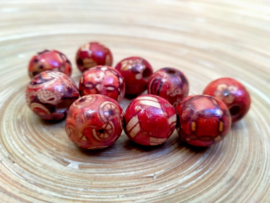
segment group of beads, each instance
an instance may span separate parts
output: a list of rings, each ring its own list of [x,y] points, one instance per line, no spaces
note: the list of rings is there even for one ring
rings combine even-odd
[[[30,60],[28,70],[31,80],[26,90],[26,101],[31,110],[45,120],[57,121],[67,117],[65,130],[70,139],[80,147],[86,149],[102,149],[111,145],[120,137],[123,128],[128,137],[134,142],[141,145],[150,146],[159,145],[165,142],[172,134],[176,128],[181,139],[191,145],[198,146],[209,146],[221,140],[228,132],[232,123],[239,121],[249,110],[251,100],[248,92],[241,83],[231,78],[220,78],[208,84],[201,95],[188,96],[189,88],[189,83],[183,72],[173,68],[163,68],[153,73],[152,67],[148,61],[140,57],[129,57],[122,60],[113,68],[111,66],[113,62],[112,52],[105,46],[97,42],[90,42],[80,47],[76,55],[77,66],[83,74],[77,87],[75,83],[70,77],[72,70],[70,62],[64,54],[56,50],[40,52]],[[134,97],[124,113],[119,104],[124,96]],[[146,89],[148,93],[141,95]]]

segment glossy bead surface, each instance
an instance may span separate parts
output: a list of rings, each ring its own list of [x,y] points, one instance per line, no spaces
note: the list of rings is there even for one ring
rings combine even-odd
[[[152,66],[149,63],[149,62],[144,59],[140,57],[129,57],[122,60],[117,64],[115,68],[120,71],[125,80],[126,86],[126,95],[138,95],[142,93],[142,92],[146,90],[149,79],[153,72]]]
[[[157,71],[150,77],[147,90],[148,90],[148,94],[152,94],[157,95],[165,99],[171,103],[174,107],[187,96],[188,96],[189,88],[189,83],[185,75],[180,71],[176,69],[172,68],[167,68],[167,67],[161,69]]]
[[[93,67],[98,65],[102,65],[111,66],[113,62],[113,57],[111,52],[110,49],[103,45],[97,42],[89,42],[80,47],[77,52],[76,57],[76,62],[78,69],[82,72],[83,72]]]
[[[178,132],[181,139],[191,145],[202,147],[210,146],[211,145],[222,140],[229,130],[231,125],[231,119],[229,111],[226,105],[221,101],[214,97],[205,95],[196,95],[187,97],[181,102],[177,105],[176,110],[178,114],[179,118],[178,123]]]
[[[51,71],[58,71],[64,73],[69,76],[71,76],[72,69],[70,61],[67,58],[64,54],[56,50],[45,50],[41,52],[39,52],[33,56],[29,63],[28,68],[28,73],[30,78],[32,78],[36,75],[42,72],[50,70]]]
[[[123,99],[125,92],[125,84],[124,79],[120,73],[115,69],[108,66],[97,66],[90,69],[83,73],[83,75],[80,80],[79,86],[79,90],[81,95],[97,94],[101,94],[109,97],[114,99],[119,102]]]
[[[50,71],[46,71],[37,75],[32,79],[27,87],[26,92],[26,100],[28,105],[32,111],[43,119],[46,120],[56,121],[65,118],[66,112],[69,107],[79,96],[79,92],[77,87],[73,80],[65,74],[60,72]]]
[[[80,98],[73,103],[69,108],[66,123],[65,129],[68,136],[75,144],[81,148],[86,149],[100,149],[105,148],[111,145],[118,139],[121,134],[122,130],[122,125],[123,113],[121,108],[119,104],[114,100],[108,97],[102,95],[98,95],[87,95]]]
[[[162,98],[154,95],[142,95],[131,101],[130,106],[128,106],[124,115],[124,129],[126,134],[130,139],[136,143],[141,145],[150,146],[159,145],[165,142],[171,135],[175,129],[177,116],[174,108],[169,102]]]
[[[220,78],[216,80],[215,80],[208,84],[206,88],[204,89],[203,94],[208,95],[210,95],[216,97],[225,103],[229,109],[231,114],[232,120],[233,123],[238,121],[244,117],[247,113],[250,107],[251,101],[250,94],[242,84],[234,79],[230,78]]]

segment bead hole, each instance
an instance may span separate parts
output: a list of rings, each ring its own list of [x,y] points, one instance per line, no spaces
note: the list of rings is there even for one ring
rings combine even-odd
[[[234,116],[238,114],[240,110],[239,106],[234,106],[229,109],[231,116]]]
[[[78,101],[81,102],[83,102],[87,99],[83,98],[82,98]]]
[[[98,130],[98,132],[102,134],[106,131],[104,129],[102,129]]]
[[[167,69],[166,72],[169,74],[175,74],[176,72],[176,71],[171,69]]]
[[[68,100],[65,100],[56,105],[56,112],[58,113],[62,113],[66,112],[69,107],[71,104],[72,103]]]
[[[148,80],[152,73],[152,71],[148,68],[147,68],[143,71],[143,75],[142,73],[144,79],[147,80]]]
[[[83,66],[83,62],[81,58],[80,57],[77,61],[77,63],[79,66]]]
[[[109,115],[114,115],[115,113],[115,111],[111,109],[107,112],[109,112]]]

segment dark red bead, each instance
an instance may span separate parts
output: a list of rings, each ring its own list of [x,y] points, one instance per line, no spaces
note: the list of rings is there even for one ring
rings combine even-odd
[[[35,76],[31,81],[28,86],[26,90],[26,100],[28,105],[32,111],[42,118],[46,120],[50,120],[54,121],[62,119],[66,116],[66,112],[70,105],[79,97],[79,93],[78,89],[76,85],[72,79],[66,75],[60,72],[50,71],[45,71]]]
[[[157,95],[165,99],[171,103],[174,107],[187,96],[188,96],[189,88],[189,83],[185,75],[180,71],[176,69],[172,68],[167,68],[167,67],[161,69],[157,71],[150,77],[147,90],[148,90],[148,94],[152,94]]]
[[[142,95],[138,97],[131,101],[125,112],[124,117],[124,128],[125,132],[130,139],[136,143],[147,146],[154,145],[159,145],[165,142],[171,135],[175,129],[176,122],[177,116],[174,108],[169,102],[162,98],[157,96],[147,94],[149,95]]]
[[[33,56],[29,63],[28,69],[29,77],[32,78],[36,75],[42,72],[50,70],[53,71],[58,71],[64,73],[69,76],[71,75],[72,69],[70,61],[67,58],[64,54],[56,50],[45,50],[41,52],[40,52]]]
[[[222,140],[229,130],[231,125],[231,119],[229,111],[227,107],[223,102],[216,98],[211,96],[203,95],[196,95],[187,97],[181,102],[177,105],[176,110],[178,114],[179,118],[178,122],[178,132],[181,139],[191,145],[202,147],[210,146],[211,145]]]
[[[83,72],[93,67],[98,65],[102,65],[111,66],[113,62],[113,57],[111,52],[110,49],[103,45],[97,42],[89,42],[79,48],[76,55],[76,62],[78,69],[82,72]]]
[[[153,72],[152,66],[149,63],[149,62],[144,59],[140,57],[129,57],[122,60],[117,64],[115,68],[120,71],[125,80],[126,86],[126,95],[138,95],[142,93],[142,92],[146,90],[148,81]]]
[[[79,90],[81,95],[97,94],[101,94],[107,96],[116,100],[119,102],[123,99],[125,92],[125,84],[124,79],[119,71],[115,69],[108,66],[96,66],[84,72],[83,75],[80,80],[79,86]]]
[[[72,141],[80,147],[84,149],[100,149],[105,148],[111,145],[118,139],[121,134],[122,130],[122,126],[123,112],[119,104],[114,100],[108,97],[101,95],[94,94],[84,96],[75,101],[69,108],[67,117],[66,122],[65,130],[71,141]]]
[[[230,113],[231,113],[232,121],[233,123],[238,121],[244,117],[247,113],[250,107],[251,100],[249,92],[246,89],[242,84],[234,79],[230,78],[220,78],[216,80],[215,80],[208,84],[206,88],[204,89],[203,94],[210,95],[216,97],[225,103],[229,109]]]

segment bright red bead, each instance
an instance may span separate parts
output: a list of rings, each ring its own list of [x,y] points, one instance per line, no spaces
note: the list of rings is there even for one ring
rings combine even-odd
[[[242,84],[234,79],[230,78],[220,78],[216,80],[215,80],[208,84],[206,88],[204,89],[203,94],[210,95],[216,97],[225,103],[229,109],[231,114],[232,120],[233,123],[238,121],[244,117],[247,113],[250,107],[251,101],[250,94]]]
[[[32,78],[36,75],[42,72],[50,70],[53,71],[58,71],[64,73],[69,76],[71,75],[72,69],[70,61],[67,58],[64,54],[56,50],[43,50],[45,51],[39,52],[33,56],[29,63],[28,70],[29,77]]]
[[[181,102],[177,105],[176,110],[178,114],[179,118],[178,123],[178,132],[181,139],[191,145],[202,147],[210,146],[211,145],[222,140],[229,130],[231,125],[231,119],[229,111],[226,105],[221,101],[214,97],[205,95],[196,95],[187,97]]]
[[[123,113],[121,108],[119,104],[114,100],[108,97],[101,95],[93,94],[95,95],[87,95],[80,98],[73,103],[69,108],[67,117],[66,122],[65,130],[71,141],[81,148],[86,149],[100,149],[105,148],[111,145],[118,139],[121,134],[122,130],[122,125]]]
[[[189,83],[185,75],[180,71],[176,69],[172,68],[167,68],[167,67],[161,69],[157,71],[150,77],[147,90],[148,90],[148,94],[152,94],[157,95],[165,99],[171,103],[174,107],[187,96],[188,96],[189,88]]]
[[[93,67],[98,65],[102,65],[111,66],[113,62],[113,57],[111,52],[110,49],[103,45],[97,42],[89,42],[79,48],[76,55],[76,62],[78,69],[82,72],[83,72]]]
[[[50,120],[54,121],[62,119],[66,116],[66,112],[70,105],[79,97],[79,93],[78,89],[76,85],[72,79],[66,75],[60,72],[50,71],[45,71],[35,76],[30,82],[26,90],[26,99],[27,103],[31,110],[43,119]]]
[[[120,72],[115,69],[108,66],[96,66],[83,73],[83,75],[80,80],[79,86],[79,90],[81,94],[82,95],[97,94],[101,94],[107,96],[116,100],[119,102],[123,99],[125,92],[125,84],[124,79],[121,74]]]
[[[115,68],[120,71],[125,80],[126,86],[126,95],[138,95],[142,93],[142,92],[146,90],[148,81],[153,72],[152,66],[149,63],[149,62],[144,59],[140,57],[129,57],[122,60],[117,64]]]
[[[176,113],[174,108],[169,102],[162,98],[154,95],[142,95],[131,101],[130,106],[128,106],[124,115],[124,128],[125,132],[130,139],[136,143],[147,146],[153,145],[159,145],[165,142],[171,135],[175,129],[176,123],[177,118]]]

